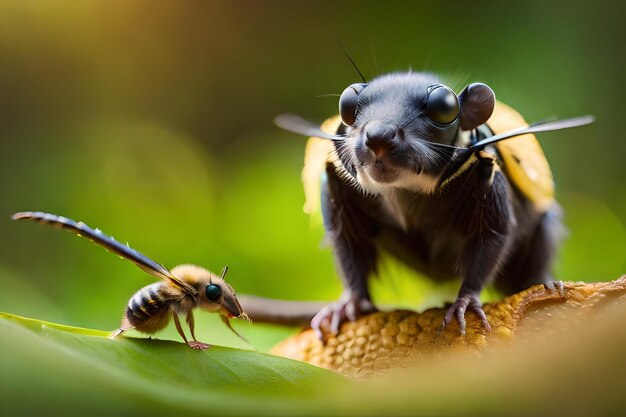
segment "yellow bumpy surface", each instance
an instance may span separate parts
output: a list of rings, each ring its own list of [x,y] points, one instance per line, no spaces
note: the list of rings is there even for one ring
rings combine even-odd
[[[590,283],[565,283],[564,292],[547,289],[543,286],[538,285],[508,297],[501,301],[484,305],[484,310],[492,327],[492,332],[486,332],[472,313],[466,314],[467,324],[467,335],[461,335],[456,322],[440,330],[446,308],[437,308],[418,313],[404,310],[374,313],[352,322],[344,323],[338,335],[329,337],[324,345],[311,330],[307,330],[277,345],[271,353],[306,362],[352,376],[368,376],[382,374],[394,368],[398,368],[425,357],[442,356],[450,352],[479,352],[487,347],[507,344],[517,339],[526,339],[531,334],[558,327],[559,321],[565,318],[570,319],[601,309],[607,300],[626,304],[626,276],[612,282]],[[524,322],[530,323],[527,329],[523,329]]]

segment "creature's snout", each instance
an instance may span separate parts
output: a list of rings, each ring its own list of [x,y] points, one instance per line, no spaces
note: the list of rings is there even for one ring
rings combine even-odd
[[[384,154],[388,149],[392,147],[399,129],[395,123],[385,122],[375,120],[367,124],[365,131],[365,145],[378,156]]]
[[[231,317],[239,317],[244,313],[242,308],[235,296],[230,294],[224,294],[224,296],[221,303],[223,308],[227,313]]]

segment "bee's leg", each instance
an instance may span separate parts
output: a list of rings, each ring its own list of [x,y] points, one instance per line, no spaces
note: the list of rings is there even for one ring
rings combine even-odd
[[[177,314],[176,311],[172,310],[172,314],[175,324],[176,328],[178,332],[181,336],[186,344],[190,344],[189,343],[185,335],[181,325]]]
[[[115,338],[124,332],[127,329],[120,328],[110,333],[108,336],[109,339],[113,339]]]
[[[195,323],[193,314],[193,310],[189,310],[186,316],[186,320],[190,329],[191,334],[192,336],[193,342],[189,342],[195,346],[191,346],[197,349],[205,349],[211,346],[208,344],[197,341],[195,334]]]
[[[124,317],[120,326],[120,328],[110,333],[108,336],[109,339],[113,339],[120,335],[125,331],[129,330],[134,329],[135,326],[131,325],[126,317]]]
[[[195,335],[195,323],[193,313],[192,309],[191,311],[190,309],[186,316],[186,320],[191,332],[192,338],[194,341],[198,341]]]
[[[178,332],[181,336],[187,345],[194,349],[198,349],[203,350],[207,348],[208,347],[203,344],[198,345],[198,342],[192,341],[193,342],[188,341],[185,335],[181,325],[177,314],[176,311],[172,310],[172,315],[174,319],[175,325]]]

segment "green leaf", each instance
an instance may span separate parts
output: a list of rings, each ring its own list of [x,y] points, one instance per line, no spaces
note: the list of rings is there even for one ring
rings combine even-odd
[[[120,337],[113,340],[107,338],[107,332],[67,326],[0,313],[0,371],[0,401],[3,413],[35,415],[45,411],[45,415],[98,414],[114,414],[155,415],[171,413],[233,415],[249,414],[264,415],[309,413],[320,405],[316,398],[345,383],[345,379],[329,371],[302,363],[258,352],[213,346],[205,351],[196,351],[178,342]]]

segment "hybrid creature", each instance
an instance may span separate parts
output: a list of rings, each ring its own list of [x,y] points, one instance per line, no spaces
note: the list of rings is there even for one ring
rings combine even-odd
[[[332,248],[344,289],[339,300],[322,308],[310,322],[321,338],[328,330],[335,335],[342,322],[376,310],[368,288],[368,280],[375,272],[380,253],[384,250],[413,268],[437,280],[461,277],[462,281],[456,300],[447,310],[442,327],[448,326],[455,318],[464,334],[466,312],[474,312],[488,331],[490,327],[479,300],[482,289],[491,282],[508,294],[551,280],[550,267],[559,242],[561,209],[555,200],[553,178],[547,161],[533,133],[585,125],[594,120],[589,116],[528,126],[518,112],[497,101],[491,88],[481,83],[470,84],[458,95],[433,74],[417,72],[383,74],[369,82],[353,84],[344,90],[339,99],[339,116],[330,119],[320,128],[292,114],[276,117],[275,124],[286,130],[312,137],[307,145],[303,175],[308,209],[321,208],[327,238]]]
[[[245,340],[231,325],[229,319],[234,317],[248,320],[231,286],[225,282],[224,277],[228,269],[224,267],[220,277],[205,269],[194,265],[180,265],[170,270],[142,254],[104,234],[98,229],[93,229],[82,223],[64,217],[42,212],[23,212],[12,215],[13,220],[30,219],[41,223],[71,230],[79,236],[87,237],[93,242],[130,261],[149,274],[163,280],[146,286],[135,293],[129,301],[120,328],[111,334],[111,339],[132,328],[140,332],[152,334],[164,328],[172,317],[179,333],[187,345],[194,349],[205,350],[211,345],[197,341],[195,334],[193,310],[198,307],[206,311],[219,313],[224,324],[239,337]],[[184,313],[193,340],[188,340],[183,330],[178,315]]]

